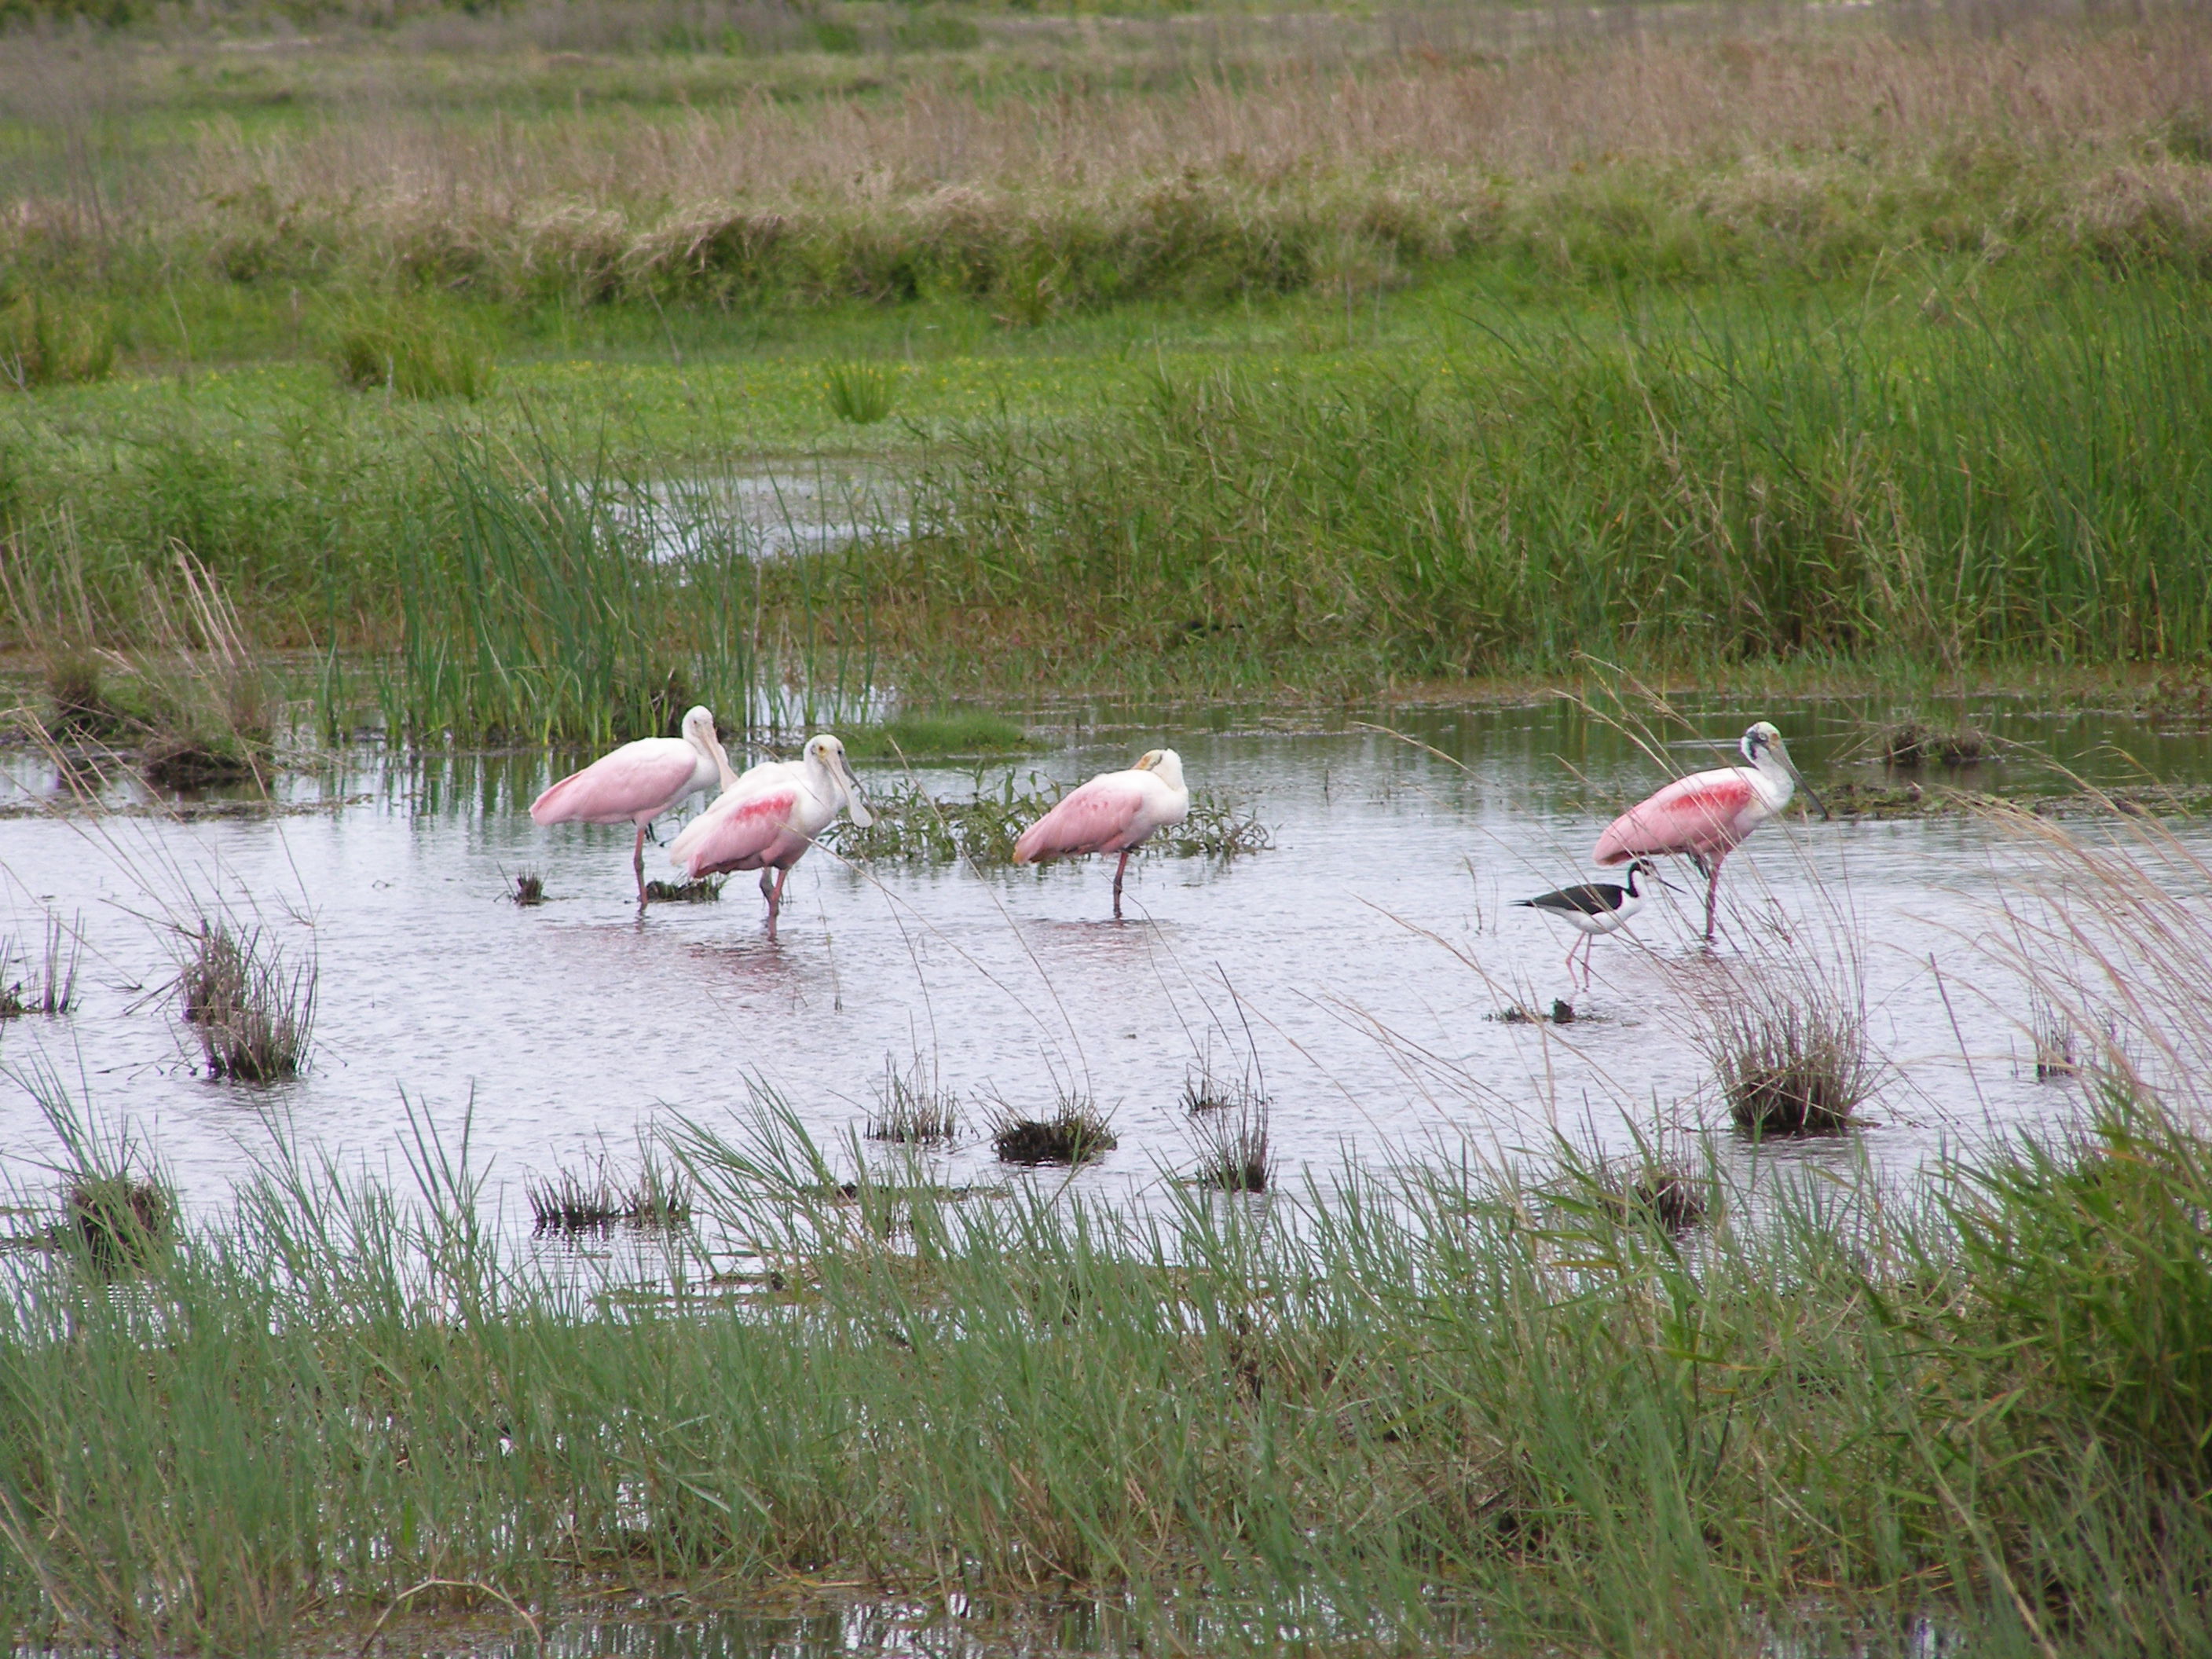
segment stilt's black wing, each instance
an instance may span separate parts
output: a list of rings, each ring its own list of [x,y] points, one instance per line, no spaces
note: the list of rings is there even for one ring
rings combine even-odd
[[[1626,887],[1613,884],[1585,884],[1551,892],[1528,900],[1516,902],[1521,907],[1541,908],[1556,912],[1596,915],[1607,914],[1619,908],[1626,893]]]

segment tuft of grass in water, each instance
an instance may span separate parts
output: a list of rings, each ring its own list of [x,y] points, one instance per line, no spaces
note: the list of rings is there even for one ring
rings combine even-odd
[[[490,355],[472,338],[422,310],[389,307],[357,313],[337,329],[331,347],[331,359],[342,383],[359,390],[382,390],[412,400],[457,398],[473,402],[489,392],[494,373]]]
[[[623,1176],[612,1172],[604,1155],[589,1174],[563,1168],[550,1176],[532,1178],[525,1182],[525,1194],[538,1233],[606,1231],[619,1224],[643,1227],[676,1227],[688,1222],[693,1204],[687,1183],[657,1157],[647,1152],[634,1172]]]
[[[1916,766],[1929,759],[1945,766],[1961,766],[1980,760],[1990,746],[1989,735],[1969,725],[1942,729],[1912,719],[1886,725],[1876,735],[1877,749],[1887,763],[1893,766]]]
[[[197,934],[189,937],[179,981],[184,1018],[199,1037],[210,1075],[247,1082],[272,1082],[295,1078],[306,1066],[315,1010],[318,972],[313,959],[288,972],[281,949],[258,928],[240,932],[227,921],[202,919]]]
[[[1621,1214],[1644,1213],[1669,1233],[1680,1234],[1698,1226],[1706,1219],[1711,1204],[1707,1182],[1686,1170],[1663,1164],[1649,1164],[1631,1179],[1623,1179],[1617,1187],[1615,1200]]]
[[[68,1013],[75,1006],[76,984],[82,947],[81,915],[74,925],[65,925],[58,915],[46,914],[38,954],[21,952],[27,974],[14,981],[0,984],[0,1020],[32,1014],[52,1018]],[[14,941],[0,940],[0,974],[15,951]]]
[[[100,306],[66,300],[51,293],[33,290],[0,307],[0,381],[21,391],[104,380],[112,373],[117,352],[117,333],[106,309]]]
[[[65,1225],[98,1270],[109,1274],[145,1268],[172,1242],[174,1206],[167,1192],[152,1179],[134,1177],[127,1174],[108,1175],[80,1174],[70,1182],[64,1194]]]
[[[1872,1090],[1875,1074],[1863,1010],[1847,994],[1807,976],[1801,983],[1761,979],[1739,982],[1735,991],[1708,1011],[1698,1039],[1735,1124],[1746,1133],[1759,1136],[1831,1133],[1850,1127],[1852,1112]]]
[[[1002,1102],[995,1105],[989,1131],[995,1155],[1001,1162],[1030,1166],[1049,1164],[1079,1165],[1104,1155],[1119,1145],[1108,1120],[1088,1098],[1063,1095],[1051,1116],[1041,1119],[1024,1117]]]
[[[959,1103],[957,1092],[942,1085],[932,1068],[918,1054],[905,1072],[899,1071],[887,1056],[884,1073],[877,1085],[875,1103],[867,1119],[866,1135],[870,1139],[901,1144],[922,1145],[952,1142],[959,1129]]]
[[[526,871],[515,876],[514,887],[507,897],[519,907],[535,907],[545,902],[544,878],[540,872]]]
[[[726,878],[711,877],[689,882],[648,881],[646,885],[646,896],[648,902],[681,902],[692,903],[718,902],[722,894]]]
[[[899,371],[888,365],[857,362],[832,365],[824,373],[824,397],[829,409],[838,421],[850,424],[870,425],[886,419],[893,410]]]
[[[2034,1057],[2034,1075],[2037,1081],[2072,1080],[2082,1071],[2082,1058],[2078,1049],[2076,1033],[2066,1012],[2048,998],[2038,997],[2033,1000],[2029,1024],[2029,1034]]]
[[[1200,1158],[1192,1180],[1232,1193],[1267,1191],[1273,1179],[1274,1162],[1269,1142],[1270,1102],[1249,1077],[1229,1082],[1207,1071],[1186,1079],[1182,1102],[1188,1131]]]

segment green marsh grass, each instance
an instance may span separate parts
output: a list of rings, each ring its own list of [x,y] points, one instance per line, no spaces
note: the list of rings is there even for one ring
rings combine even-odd
[[[418,1124],[412,1193],[279,1155],[221,1217],[185,1223],[122,1298],[53,1253],[1,1257],[0,1610],[26,1637],[143,1648],[266,1651],[331,1620],[366,1627],[400,1592],[431,1577],[485,1582],[542,1618],[676,1578],[711,1600],[827,1572],[902,1594],[1113,1601],[1152,1644],[1225,1624],[1257,1638],[1550,1650],[1758,1652],[1779,1629],[1823,1651],[1926,1618],[1993,1652],[2184,1650],[2202,1626],[2195,1589],[2212,1565],[2212,1532],[2197,1500],[2199,1325],[2212,1314],[2198,1214],[2208,1149],[2191,1130],[2140,1103],[2108,1109],[2097,1145],[2015,1143],[1954,1168],[1929,1206],[1883,1205],[1832,1181],[1771,1188],[1688,1249],[1571,1156],[1541,1190],[1465,1164],[1341,1176],[1266,1209],[1223,1205],[1198,1188],[1152,1219],[1021,1188],[988,1202],[902,1188],[898,1229],[868,1226],[790,1116],[763,1111],[738,1146],[695,1130],[678,1158],[745,1272],[718,1287],[676,1254],[666,1297],[609,1298],[501,1256],[478,1217],[483,1173]]]
[[[864,363],[832,364],[825,370],[824,395],[830,410],[839,422],[866,426],[884,421],[892,413],[897,387],[898,370],[887,365]]]
[[[1632,661],[1841,659],[1887,653],[1944,665],[2185,655],[2212,647],[2212,610],[2202,577],[2212,529],[2191,507],[2212,449],[2189,411],[2212,398],[2212,351],[2183,289],[2148,283],[2064,288],[2038,303],[1961,315],[1954,325],[1786,299],[1654,309],[1627,301],[1608,324],[1538,330],[1472,321],[1437,364],[1317,377],[1220,369],[1174,373],[1097,419],[970,424],[931,457],[914,488],[915,544],[884,570],[880,592],[926,617],[991,617],[1000,632],[1052,641],[1060,653],[1265,679],[1291,661],[1358,678],[1462,675],[1563,666],[1584,652]]]
[[[489,392],[495,367],[485,347],[459,330],[422,310],[390,307],[360,310],[337,327],[330,349],[340,381],[359,391],[380,390],[412,399],[458,398],[472,402]]]
[[[113,371],[118,345],[115,328],[102,307],[65,300],[55,295],[33,290],[0,307],[0,381],[21,391],[104,380]]]
[[[851,699],[864,699],[873,666],[864,629],[824,643],[808,633],[781,653],[760,641],[765,562],[745,529],[717,516],[706,492],[682,492],[657,501],[647,487],[607,469],[579,467],[550,447],[517,465],[477,441],[459,439],[441,453],[445,500],[404,532],[398,548],[401,645],[380,691],[392,729],[418,738],[602,744],[673,732],[695,701],[714,708],[726,732],[832,723]],[[810,605],[808,560],[782,561],[778,632]]]

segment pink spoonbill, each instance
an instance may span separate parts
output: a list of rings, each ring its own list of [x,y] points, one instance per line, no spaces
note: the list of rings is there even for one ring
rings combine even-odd
[[[720,783],[726,789],[737,781],[708,709],[696,706],[684,715],[681,738],[647,738],[629,743],[550,787],[531,805],[530,816],[540,826],[575,821],[602,825],[629,821],[637,825],[633,861],[641,907],[647,903],[642,849],[650,823],[693,794]]]
[[[1723,859],[1764,823],[1783,811],[1802,782],[1777,727],[1762,720],[1747,729],[1739,744],[1747,765],[1706,769],[1674,781],[1614,820],[1598,840],[1594,858],[1601,866],[1615,866],[1634,859],[1668,855],[1687,856],[1707,878],[1705,938],[1709,944],[1714,937],[1717,884]],[[1808,785],[1807,793],[1826,817],[1826,808]]]
[[[1157,749],[1143,754],[1131,769],[1098,775],[1068,793],[1017,839],[1012,862],[1023,866],[1061,857],[1103,853],[1119,853],[1113,888],[1115,918],[1121,921],[1123,882],[1131,852],[1158,830],[1182,823],[1188,813],[1189,798],[1178,754],[1171,749]]]
[[[671,859],[691,881],[718,872],[760,870],[762,892],[768,903],[768,935],[775,939],[784,883],[791,869],[842,810],[862,829],[872,823],[840,739],[826,732],[810,738],[797,762],[764,763],[750,769],[679,833],[670,848]]]

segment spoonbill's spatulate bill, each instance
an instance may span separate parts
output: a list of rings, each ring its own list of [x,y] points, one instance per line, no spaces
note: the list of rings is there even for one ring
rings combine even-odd
[[[726,789],[737,779],[717,735],[712,714],[705,707],[693,707],[684,716],[682,738],[647,738],[627,744],[547,788],[532,805],[530,815],[540,825],[574,822],[604,824],[629,821],[637,825],[633,860],[641,907],[647,902],[641,851],[649,823],[690,795],[720,784]]]
[[[726,872],[760,870],[762,891],[768,902],[768,935],[775,939],[784,883],[790,870],[842,811],[864,829],[872,822],[839,738],[825,732],[809,739],[799,761],[762,763],[748,769],[678,836],[670,848],[671,859],[690,881]]]
[[[1761,824],[1782,811],[1802,781],[1775,726],[1762,720],[1747,729],[1739,744],[1747,765],[1702,770],[1669,784],[1613,821],[1598,840],[1594,857],[1601,866],[1615,866],[1633,859],[1669,855],[1687,856],[1707,878],[1705,939],[1713,939],[1718,878],[1724,857]],[[1820,806],[1819,797],[1806,785],[1808,795]]]
[[[1129,769],[1098,775],[1070,793],[1017,839],[1013,863],[1025,865],[1065,857],[1107,853],[1119,853],[1113,888],[1115,918],[1121,921],[1123,883],[1130,853],[1156,830],[1182,823],[1188,813],[1189,798],[1178,754],[1170,748],[1146,751]]]
[[[1565,959],[1572,984],[1577,952],[1583,956],[1583,985],[1589,984],[1589,951],[1595,939],[1620,930],[1644,905],[1646,896],[1639,887],[1639,878],[1658,878],[1650,861],[1639,859],[1629,864],[1625,884],[1605,883],[1578,884],[1516,902],[1521,908],[1533,908],[1565,921],[1582,935],[1570,949]]]

